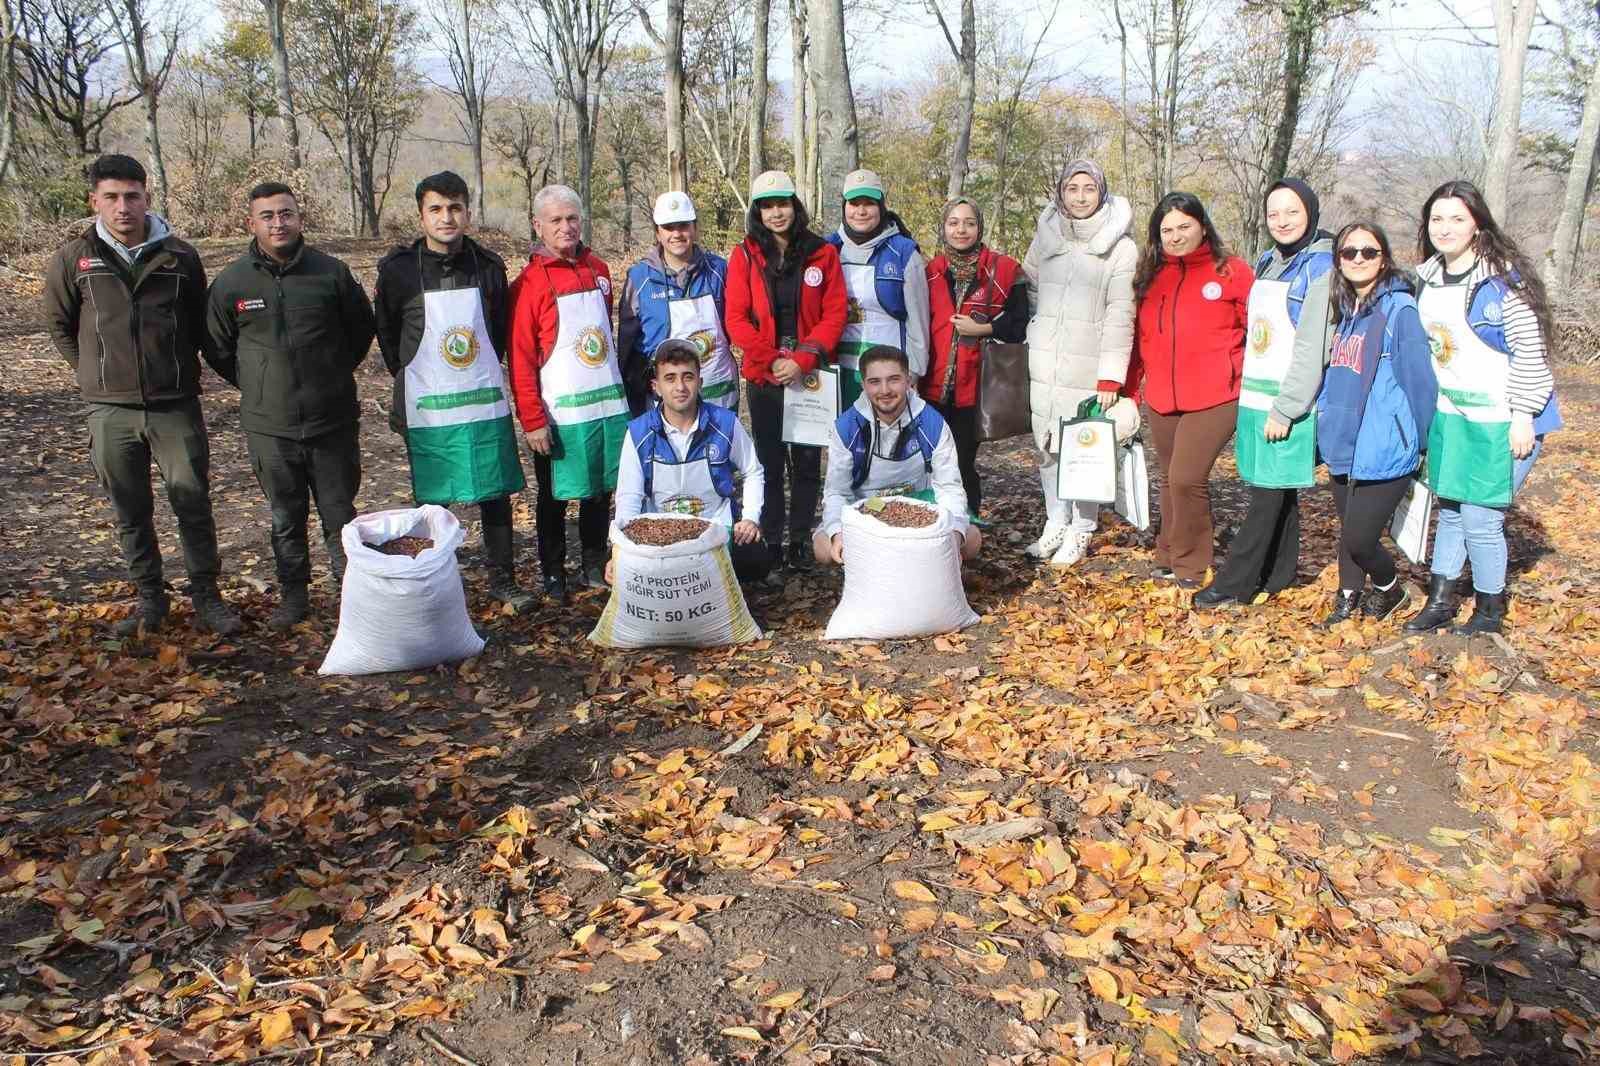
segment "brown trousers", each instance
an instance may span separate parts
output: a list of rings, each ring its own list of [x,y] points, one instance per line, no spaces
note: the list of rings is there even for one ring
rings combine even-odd
[[[1179,579],[1202,581],[1213,560],[1213,529],[1209,483],[1210,473],[1220,453],[1236,431],[1237,401],[1198,411],[1165,415],[1150,411],[1150,425],[1163,477],[1160,499],[1161,522],[1156,542],[1156,565],[1170,567]]]

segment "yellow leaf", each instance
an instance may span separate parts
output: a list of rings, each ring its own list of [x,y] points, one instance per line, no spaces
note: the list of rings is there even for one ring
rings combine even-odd
[[[294,1028],[292,1016],[288,1010],[279,1010],[261,1016],[259,1024],[260,1030],[261,1047],[270,1048],[291,1037]]]
[[[802,988],[781,993],[770,998],[762,1003],[763,1007],[779,1010],[784,1010],[794,1007],[803,999],[805,994]]]
[[[933,903],[937,902],[937,898],[926,886],[919,882],[911,880],[898,880],[891,883],[891,890],[900,899],[914,902]]]
[[[921,827],[923,831],[934,832],[953,828],[963,825],[961,821],[948,814],[940,812],[923,816],[921,820]]]
[[[762,1035],[754,1028],[747,1026],[724,1027],[720,1032],[722,1036],[756,1042],[764,1042]]]
[[[917,769],[923,776],[931,778],[939,776],[940,770],[938,763],[932,757],[923,757],[917,763]]]
[[[665,775],[676,772],[682,768],[686,761],[686,753],[681,749],[677,749],[667,755],[656,764],[655,770],[657,774]]]
[[[584,926],[574,933],[572,939],[574,945],[580,948],[584,946],[588,939],[597,932],[597,925],[593,924],[589,924]]]
[[[1091,989],[1101,998],[1110,1001],[1115,1001],[1118,997],[1119,992],[1116,978],[1108,971],[1100,967],[1092,966],[1086,968],[1084,972]]]
[[[614,986],[612,982],[598,982],[584,986],[584,990],[592,994],[601,994],[608,991]]]

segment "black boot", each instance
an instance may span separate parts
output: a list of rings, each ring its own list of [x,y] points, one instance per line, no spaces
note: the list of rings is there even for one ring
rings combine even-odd
[[[191,600],[194,626],[202,631],[226,637],[235,635],[241,631],[242,623],[239,617],[223,599],[216,585],[207,583],[196,584],[191,583]]]
[[[163,587],[158,586],[140,590],[138,602],[130,615],[114,624],[112,633],[119,637],[132,637],[142,632],[153,633],[160,629],[168,614],[169,600]]]
[[[1404,581],[1397,576],[1388,589],[1373,589],[1362,605],[1362,613],[1367,617],[1381,621],[1390,618],[1410,599]]]
[[[1431,575],[1427,600],[1422,610],[1404,625],[1406,632],[1418,633],[1439,630],[1454,622],[1459,605],[1455,590],[1456,580],[1436,573]]]
[[[483,527],[483,543],[489,574],[489,590],[492,598],[511,607],[513,612],[519,613],[533,606],[537,597],[518,586],[515,574],[514,530],[511,526],[486,523]]]
[[[1340,589],[1336,595],[1335,603],[1332,611],[1321,623],[1322,628],[1330,628],[1354,616],[1359,612],[1363,597],[1361,589],[1353,591]]]
[[[582,553],[582,572],[581,577],[583,585],[590,588],[605,588],[609,587],[605,577],[605,568],[608,555],[604,549],[596,550],[584,549]]]
[[[1216,584],[1212,583],[1196,592],[1191,602],[1192,609],[1213,609],[1248,604],[1254,600],[1254,595],[1246,598],[1236,596],[1219,588]]]
[[[1507,597],[1504,591],[1492,594],[1475,591],[1474,609],[1467,622],[1454,628],[1455,633],[1468,636],[1478,634],[1501,633],[1507,605]]]
[[[310,613],[308,587],[304,584],[281,584],[280,602],[269,617],[268,624],[270,628],[280,631],[286,631],[307,618]]]

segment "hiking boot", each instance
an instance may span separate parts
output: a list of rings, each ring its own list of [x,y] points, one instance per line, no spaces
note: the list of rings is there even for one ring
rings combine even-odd
[[[1362,615],[1380,621],[1388,619],[1400,610],[1409,601],[1409,594],[1403,580],[1397,577],[1388,589],[1373,589],[1362,605]]]
[[[558,602],[566,600],[567,588],[564,572],[546,573],[542,580],[542,588],[545,596]]]
[[[1467,636],[1502,632],[1507,604],[1507,597],[1504,591],[1492,594],[1475,591],[1474,609],[1467,622],[1454,628],[1455,634]]]
[[[799,573],[808,572],[812,567],[814,560],[813,551],[809,544],[801,540],[794,540],[789,543],[785,555],[785,565],[788,570]]]
[[[486,522],[483,527],[483,542],[489,576],[489,593],[494,600],[510,606],[514,613],[520,613],[534,606],[537,598],[534,594],[522,589],[517,583],[515,573],[515,544],[513,527],[509,525],[493,525]]]
[[[1436,573],[1431,575],[1427,599],[1422,610],[1404,625],[1404,631],[1415,633],[1439,630],[1453,623],[1458,612],[1458,599],[1455,592],[1455,580]]]
[[[1333,610],[1320,624],[1321,628],[1328,629],[1348,619],[1357,615],[1360,610],[1363,597],[1362,590],[1341,590],[1337,592]]]
[[[242,631],[242,623],[239,617],[222,598],[216,585],[200,585],[191,588],[191,602],[194,614],[193,621],[196,629],[225,637],[234,635]]]
[[[169,612],[169,601],[164,589],[141,590],[138,601],[129,615],[114,624],[113,631],[115,636],[124,638],[136,636],[142,633],[154,633],[161,628]]]
[[[523,589],[518,585],[512,571],[491,570],[489,586],[489,595],[495,600],[510,607],[514,613],[520,613],[533,607],[538,600],[535,594]]]
[[[268,627],[276,631],[287,631],[306,619],[310,613],[308,587],[302,583],[281,586],[280,602],[268,618]]]
[[[605,569],[607,558],[605,551],[593,551],[585,550],[582,554],[582,573],[581,577],[583,586],[589,588],[608,588],[609,585],[605,578]]]

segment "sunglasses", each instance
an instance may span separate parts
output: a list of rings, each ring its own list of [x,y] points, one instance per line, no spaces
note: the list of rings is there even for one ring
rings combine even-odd
[[[1357,248],[1347,246],[1339,250],[1339,257],[1346,262],[1354,262],[1359,259],[1370,262],[1378,259],[1383,254],[1379,248],[1370,246]]]

